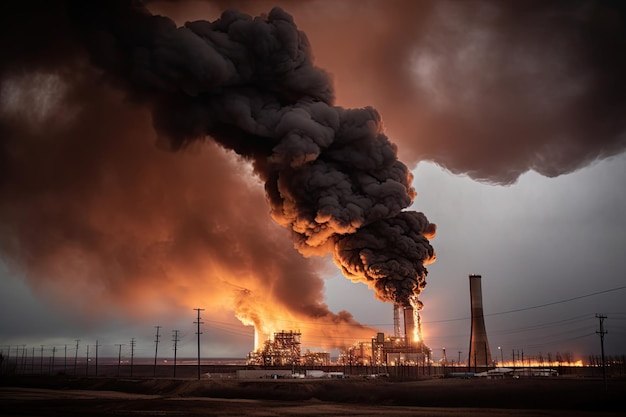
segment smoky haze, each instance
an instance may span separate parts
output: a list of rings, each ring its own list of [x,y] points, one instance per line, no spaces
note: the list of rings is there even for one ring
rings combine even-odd
[[[63,30],[67,16],[43,1],[42,8],[50,8],[49,19],[28,20],[30,10],[13,10],[13,17],[21,16],[20,27],[39,34],[50,31],[50,38],[24,39],[28,52],[11,44],[12,60],[4,61],[2,72],[2,166],[1,247],[3,260],[14,273],[24,276],[37,294],[60,306],[73,308],[94,320],[106,318],[113,306],[121,306],[125,313],[139,319],[182,312],[199,305],[210,310],[237,308],[243,287],[255,304],[237,310],[237,315],[247,323],[270,329],[293,327],[303,320],[321,333],[330,322],[344,334],[369,335],[373,330],[358,324],[348,312],[331,313],[323,302],[323,281],[318,274],[326,267],[320,259],[306,259],[296,252],[286,233],[271,222],[260,183],[251,174],[251,168],[238,158],[210,143],[172,154],[155,146],[156,135],[148,112],[102,81],[102,74],[90,67],[81,47]],[[51,48],[60,53],[47,54]]]
[[[371,335],[373,330],[357,324],[348,312],[331,313],[323,302],[323,284],[317,272],[323,264],[288,250],[282,233],[251,213],[264,209],[254,180],[233,172],[251,169],[263,181],[272,219],[290,230],[296,248],[305,256],[331,254],[352,280],[360,280],[374,288],[379,299],[406,304],[425,287],[426,263],[435,259],[427,238],[434,236],[435,228],[421,213],[402,211],[413,201],[412,174],[396,157],[396,148],[384,134],[379,114],[372,108],[349,109],[333,106],[333,91],[328,74],[313,65],[308,40],[285,11],[277,8],[261,19],[230,10],[213,22],[197,21],[178,27],[166,17],[155,16],[134,2],[72,3],[42,3],[48,18],[33,17],[20,5],[10,4],[19,27],[7,22],[7,31],[30,29],[23,48],[11,44],[11,58],[3,68],[3,164],[2,250],[8,266],[25,275],[35,289],[58,302],[73,304],[96,315],[113,302],[140,316],[207,303],[234,308],[242,322],[274,330],[304,318],[341,327],[353,334]],[[211,145],[194,156],[194,142],[207,136],[240,155],[239,159]],[[156,135],[159,144],[184,153],[177,157],[149,145]],[[153,129],[148,129],[144,108],[150,110]],[[382,246],[378,234],[388,232]]]
[[[291,15],[276,7],[265,16],[255,18],[233,10],[226,10],[216,21],[192,21],[179,28],[171,19],[152,14],[143,8],[120,3],[100,8],[82,5],[72,9],[72,17],[85,33],[92,59],[117,84],[151,107],[156,130],[177,149],[208,135],[224,146],[251,161],[255,171],[264,182],[272,216],[277,223],[291,230],[296,247],[303,255],[322,255],[332,253],[336,262],[354,279],[367,283],[381,300],[408,305],[410,297],[419,295],[428,273],[423,264],[434,261],[434,252],[425,235],[434,236],[435,230],[422,213],[401,211],[411,204],[415,194],[409,169],[397,159],[396,148],[384,134],[379,114],[373,108],[349,109],[333,106],[334,92],[327,73],[314,66],[308,39],[296,26]],[[386,246],[378,244],[381,230],[388,230]]]
[[[349,2],[305,1],[148,2],[151,11],[175,18],[150,18],[150,12],[126,13],[122,3],[101,3],[109,12],[94,16],[85,9],[82,20],[69,15],[66,2],[3,2],[2,24],[0,178],[2,259],[24,273],[37,292],[80,305],[97,314],[109,302],[144,316],[155,310],[206,306],[208,297],[230,307],[265,302],[257,311],[242,310],[242,319],[253,322],[260,312],[273,317],[345,319],[344,313],[332,314],[323,303],[322,261],[314,257],[302,259],[280,229],[267,221],[267,201],[241,159],[252,161],[256,173],[265,183],[272,216],[282,226],[293,226],[298,250],[308,255],[324,253],[334,244],[336,262],[350,279],[367,282],[384,299],[404,298],[424,287],[423,263],[413,260],[431,257],[428,241],[435,228],[417,213],[402,211],[414,197],[406,167],[396,162],[394,146],[385,139],[379,114],[371,108],[352,110],[333,107],[333,96],[342,106],[359,108],[373,103],[384,117],[386,133],[398,144],[397,152],[407,164],[430,159],[451,171],[492,183],[509,184],[529,169],[554,177],[624,150],[624,13],[622,4],[609,2],[375,1]],[[262,43],[264,33],[259,22],[257,55],[271,50],[267,60],[252,58],[211,32],[213,23],[195,22],[180,30],[175,27],[201,18],[213,21],[230,6],[257,16],[278,5],[293,15],[312,43],[316,65],[333,70],[330,75],[314,67],[305,36],[294,32],[287,14],[273,15],[280,43]],[[374,187],[355,173],[344,181],[348,168],[327,179],[326,165],[381,150],[375,169],[391,175],[396,187]],[[371,138],[372,149],[341,148],[328,154],[329,130],[338,128]],[[320,216],[299,201],[327,188]],[[377,203],[362,209],[361,191],[390,203],[386,217]],[[236,73],[266,77],[261,89],[254,83],[232,78],[232,62],[239,62]],[[199,147],[191,142],[207,134],[238,153],[239,159],[210,142]],[[305,165],[315,179],[303,189],[293,174]],[[403,254],[391,253],[391,264],[376,258],[393,241]],[[339,198],[346,184],[357,186],[356,201]],[[77,21],[100,30],[74,36]],[[161,146],[184,150],[170,154],[154,148],[155,135]],[[82,289],[97,293],[97,301],[75,296]],[[218,46],[237,56],[237,60],[222,60]],[[266,134],[268,125],[285,139],[278,148],[277,137]],[[109,26],[106,19],[117,16],[123,24]],[[360,118],[365,125],[347,125],[348,118]],[[243,27],[233,11],[225,19]],[[285,69],[292,77],[272,78]],[[276,170],[278,165],[285,169],[282,182]],[[290,52],[276,55],[277,44]],[[222,86],[235,87],[229,94],[222,91]],[[398,239],[384,233],[399,231]]]

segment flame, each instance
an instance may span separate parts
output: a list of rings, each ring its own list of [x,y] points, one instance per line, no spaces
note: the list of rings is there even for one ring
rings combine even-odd
[[[343,347],[351,344],[358,340],[369,339],[379,330],[359,324],[350,313],[343,311],[335,314],[328,311],[325,305],[312,306],[307,310],[300,312],[296,312],[282,305],[279,301],[270,299],[262,290],[257,289],[253,290],[238,288],[234,294],[235,316],[245,325],[254,326],[254,350],[256,351],[263,347],[265,342],[273,337],[274,333],[285,331],[295,331],[301,333],[301,342],[303,347],[326,348],[330,349]]]
[[[417,296],[413,296],[409,298],[409,302],[413,310],[413,319],[415,324],[416,324],[413,330],[413,342],[418,342],[422,341],[421,318],[419,312],[422,307],[422,305],[419,301]]]

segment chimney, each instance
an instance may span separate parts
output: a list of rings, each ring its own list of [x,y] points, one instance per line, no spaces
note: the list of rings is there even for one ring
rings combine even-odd
[[[402,336],[401,331],[400,316],[400,312],[403,306],[397,303],[393,303],[393,313],[394,333],[394,337],[399,338]]]
[[[483,311],[482,298],[481,275],[473,275],[469,275],[471,306],[471,327],[470,346],[468,360],[469,367],[488,367],[492,362],[484,320],[484,315]]]
[[[416,325],[414,317],[414,311],[413,307],[407,306],[404,309],[404,319],[405,339],[407,346],[413,346],[417,340],[416,339]]]

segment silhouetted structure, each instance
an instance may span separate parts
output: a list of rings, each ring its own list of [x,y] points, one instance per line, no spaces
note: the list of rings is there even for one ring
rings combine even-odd
[[[486,367],[490,365],[492,361],[484,320],[482,297],[481,275],[470,274],[469,277],[471,305],[471,327],[470,344],[468,360],[469,367]]]

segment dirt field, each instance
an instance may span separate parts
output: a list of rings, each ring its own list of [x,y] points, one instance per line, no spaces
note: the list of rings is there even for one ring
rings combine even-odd
[[[520,417],[534,416],[593,417],[626,415],[623,397],[626,392],[626,380],[610,380],[606,390],[601,380],[574,378],[555,378],[504,380],[474,380],[438,379],[404,382],[369,380],[258,380],[251,381],[229,380],[216,381],[208,380],[136,379],[5,376],[0,381],[0,416],[120,416],[124,415],[169,416],[416,416],[450,417],[455,416]]]

